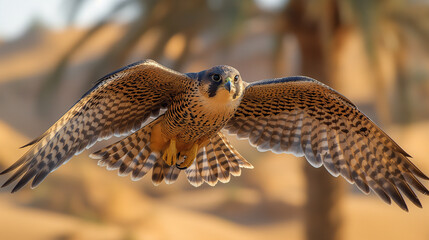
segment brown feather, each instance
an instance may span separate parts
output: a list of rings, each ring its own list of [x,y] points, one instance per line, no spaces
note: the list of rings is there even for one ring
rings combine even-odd
[[[402,209],[407,210],[406,204],[400,192],[420,208],[421,204],[410,185],[422,192],[427,194],[427,189],[415,176],[426,180],[429,178],[411,162],[407,153],[354,105],[351,101],[327,86],[307,77],[292,77],[279,79],[264,80],[248,85],[240,105],[235,114],[224,128],[231,134],[236,134],[240,138],[248,138],[250,143],[260,150],[271,150],[277,153],[292,153],[298,156],[305,156],[310,163],[317,168],[323,165],[334,176],[341,175],[351,183],[355,183],[364,193],[368,193],[370,188],[389,204],[392,198]]]

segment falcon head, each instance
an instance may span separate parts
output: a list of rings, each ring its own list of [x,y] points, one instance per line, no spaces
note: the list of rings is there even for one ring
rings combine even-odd
[[[241,99],[244,91],[244,84],[239,73],[235,68],[225,65],[220,65],[207,70],[203,71],[198,74],[198,79],[200,83],[199,90],[205,97],[213,99],[219,102],[233,101]]]

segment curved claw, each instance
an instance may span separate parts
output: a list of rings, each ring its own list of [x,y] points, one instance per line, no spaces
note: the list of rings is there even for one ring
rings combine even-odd
[[[186,169],[191,166],[196,157],[198,150],[198,145],[196,142],[191,148],[183,153],[181,153],[182,156],[186,156],[186,157],[182,163],[178,164],[176,164],[176,167],[181,170]]]
[[[188,168],[190,166],[181,167],[181,164],[176,164],[176,168],[181,169],[179,170],[184,170]]]

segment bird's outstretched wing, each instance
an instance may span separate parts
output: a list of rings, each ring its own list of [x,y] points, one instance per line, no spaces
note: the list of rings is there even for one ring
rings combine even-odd
[[[113,135],[121,135],[140,129],[146,120],[151,116],[158,116],[161,109],[168,107],[173,97],[185,89],[193,80],[185,75],[169,69],[151,60],[147,60],[124,67],[104,77],[76,103],[73,107],[42,135],[25,146],[31,146],[28,152],[12,165],[0,174],[4,174],[13,170],[17,169],[15,173],[4,183],[2,188],[21,177],[11,192],[17,191],[33,178],[32,187],[36,186],[51,172],[60,166],[73,156],[94,144],[97,140],[106,139]]]
[[[425,194],[429,192],[416,177],[428,180],[429,178],[425,175],[409,160],[410,156],[372,121],[361,112],[357,108],[352,102],[326,85],[307,77],[291,77],[287,78],[265,80],[253,83],[248,85],[241,103],[235,114],[225,127],[230,134],[235,134],[240,138],[248,138],[250,143],[262,151],[270,150],[277,153],[292,153],[297,156],[304,156],[315,167],[323,166],[334,176],[341,175],[351,183],[355,183],[364,193],[369,193],[370,188],[385,201],[390,204],[392,198],[402,209],[408,210],[400,191],[416,205],[422,207],[418,198],[410,186]]]

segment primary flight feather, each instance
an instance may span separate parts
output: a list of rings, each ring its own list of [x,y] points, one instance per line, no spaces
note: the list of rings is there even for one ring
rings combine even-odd
[[[371,189],[387,203],[394,201],[403,209],[408,210],[402,194],[416,205],[422,207],[415,190],[428,195],[429,190],[420,182],[429,178],[409,160],[410,156],[356,107],[351,101],[322,83],[307,77],[293,77],[264,80],[249,84],[243,81],[238,71],[230,66],[218,66],[196,73],[183,74],[167,68],[151,60],[146,60],[125,67],[103,78],[75,104],[72,108],[42,135],[26,145],[31,149],[0,175],[16,170],[2,186],[6,186],[18,180],[11,192],[17,191],[30,181],[32,187],[36,187],[48,174],[85,149],[91,147],[96,141],[106,139],[114,135],[127,137],[90,155],[109,169],[119,169],[119,175],[131,174],[133,180],[140,179],[152,169],[152,180],[154,184],[174,182],[181,171],[185,171],[188,181],[196,187],[205,182],[212,186],[219,182],[228,182],[231,176],[239,176],[242,168],[254,168],[234,148],[222,132],[236,134],[238,138],[245,138],[260,151],[270,150],[277,153],[291,153],[297,156],[304,156],[315,167],[324,166],[334,176],[342,176],[365,193],[369,193]],[[151,122],[149,117],[155,117]]]

